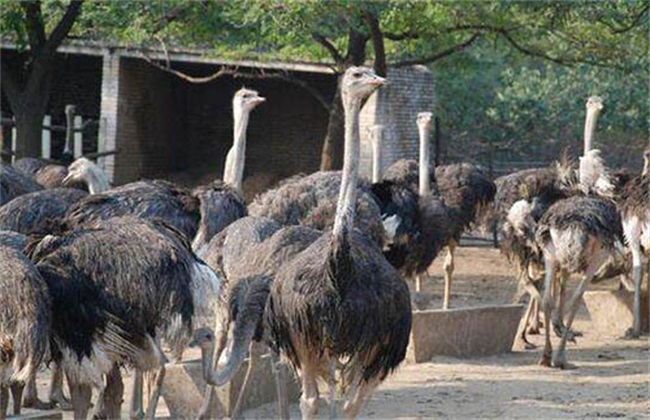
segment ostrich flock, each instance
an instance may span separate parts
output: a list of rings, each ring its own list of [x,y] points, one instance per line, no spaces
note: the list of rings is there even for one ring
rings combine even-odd
[[[449,307],[455,252],[462,233],[475,224],[498,228],[502,251],[512,262],[520,282],[530,296],[522,338],[540,328],[539,313],[543,313],[545,336],[541,365],[566,369],[565,344],[576,334],[570,329],[583,292],[608,262],[614,264],[632,258],[632,282],[624,274],[622,284],[634,292],[634,322],[627,334],[637,338],[641,330],[641,287],[644,254],[650,250],[650,147],[646,150],[643,174],[611,172],[592,145],[602,100],[595,96],[588,99],[583,154],[577,166],[565,160],[555,166],[521,171],[491,181],[476,165],[465,163],[433,167],[428,139],[432,115],[428,112],[418,113],[419,160],[399,160],[381,174],[382,126],[376,126],[372,136],[374,164],[372,180],[359,177],[360,139],[359,112],[365,100],[386,82],[367,67],[351,67],[343,74],[340,85],[345,115],[344,163],[342,171],[319,172],[288,178],[247,205],[242,198],[247,126],[253,110],[266,100],[255,91],[241,88],[233,97],[234,136],[222,179],[190,190],[163,180],[143,180],[112,188],[103,170],[84,156],[65,166],[31,158],[18,159],[12,166],[0,165],[0,419],[8,416],[11,394],[14,416],[24,407],[72,409],[76,418],[119,418],[124,391],[122,372],[132,369],[134,382],[130,397],[130,417],[154,418],[169,356],[179,362],[188,346],[200,347],[206,388],[200,418],[209,417],[213,388],[229,383],[248,355],[252,359],[233,414],[237,414],[257,353],[251,347],[259,342],[269,347],[276,368],[279,414],[288,418],[288,399],[279,363],[288,363],[299,376],[302,389],[300,408],[303,418],[316,417],[320,386],[326,386],[331,417],[356,417],[371,394],[404,360],[410,335],[412,311],[409,280],[418,291],[432,261],[446,247],[444,309]],[[39,399],[34,379],[44,364],[52,370],[50,392],[45,402]],[[570,274],[582,274],[565,316],[563,291]],[[561,340],[552,352],[550,328]],[[144,407],[144,383],[148,381],[148,405]]]

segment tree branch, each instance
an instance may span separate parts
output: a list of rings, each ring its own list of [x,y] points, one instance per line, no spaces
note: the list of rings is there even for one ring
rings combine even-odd
[[[248,73],[240,71],[238,67],[233,67],[221,66],[217,71],[210,75],[202,77],[195,77],[170,67],[170,61],[168,56],[166,59],[167,66],[162,65],[151,58],[143,51],[141,51],[141,58],[148,63],[160,70],[173,75],[193,84],[201,84],[208,83],[225,76],[230,76],[234,78],[257,79],[275,79],[284,81],[300,87],[312,95],[327,112],[331,110],[331,105],[319,91],[304,81],[292,76],[286,72],[278,72],[268,73],[263,69],[257,69],[259,73]]]
[[[66,10],[64,15],[51,33],[47,42],[47,48],[55,51],[62,42],[69,32],[74,24],[81,11],[83,0],[72,0]]]
[[[46,43],[46,38],[44,28],[44,24],[41,12],[41,1],[28,1],[20,3],[25,13],[26,20],[25,25],[27,31],[30,47],[35,53]]]
[[[374,70],[379,76],[386,77],[387,69],[383,35],[376,15],[372,12],[364,11],[364,19],[369,26],[375,54],[374,65]]]
[[[330,54],[337,64],[343,63],[344,59],[336,48],[326,37],[319,33],[313,31],[312,37],[315,41],[322,45]]]
[[[426,64],[434,62],[457,52],[461,51],[469,46],[481,36],[481,33],[476,32],[472,36],[463,42],[455,45],[449,48],[429,56],[416,59],[405,60],[397,62],[391,64],[391,66],[396,67],[401,67],[419,64]]]
[[[646,3],[646,4],[636,16],[632,18],[632,22],[627,26],[617,27],[613,24],[605,20],[602,16],[597,19],[597,21],[603,24],[609,28],[612,33],[617,34],[621,34],[629,31],[635,28],[639,23],[642,17],[647,13],[650,8],[650,3]]]

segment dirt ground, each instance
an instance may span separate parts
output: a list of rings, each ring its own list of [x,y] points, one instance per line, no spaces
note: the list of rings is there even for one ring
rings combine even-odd
[[[380,386],[361,413],[362,418],[587,418],[650,418],[650,345],[647,335],[640,340],[625,340],[618,338],[623,332],[599,333],[591,329],[588,313],[584,307],[579,312],[574,327],[585,335],[577,338],[577,344],[568,343],[567,360],[577,365],[578,369],[565,371],[540,367],[538,363],[540,357],[543,336],[530,336],[539,349],[531,350],[519,350],[500,356],[470,359],[435,357],[428,363],[413,365],[404,364]],[[457,307],[509,303],[517,291],[517,284],[508,265],[497,250],[488,248],[460,248],[457,252],[455,278],[452,288],[451,307]],[[442,265],[443,258],[439,258],[430,271],[433,276],[424,283],[424,292],[430,307],[441,307],[443,290]],[[243,413],[245,418],[277,418],[276,404],[268,404]],[[591,286],[589,290],[618,288],[614,280]],[[45,372],[39,379],[40,393],[44,396],[48,378]],[[169,417],[165,404],[161,403],[157,414],[161,417]],[[328,413],[326,402],[322,401],[319,417],[326,417]],[[292,417],[300,418],[297,402],[292,407]],[[71,413],[65,413],[64,418],[71,418]],[[131,385],[127,379],[127,391]]]

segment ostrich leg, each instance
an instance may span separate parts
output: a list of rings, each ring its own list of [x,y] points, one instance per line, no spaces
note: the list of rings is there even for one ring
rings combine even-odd
[[[444,296],[443,305],[443,309],[445,310],[449,309],[449,303],[451,290],[452,276],[454,268],[454,253],[457,246],[456,241],[452,240],[448,245],[448,252],[444,262],[445,280]]]
[[[70,385],[71,389],[72,399],[72,403],[74,411],[74,419],[86,419],[91,405],[92,390],[90,385],[79,383],[73,381]]]
[[[122,398],[124,389],[121,373],[117,364],[114,364],[112,369],[107,375],[106,386],[97,399],[97,404],[93,411],[93,419],[111,419],[120,418]]]
[[[5,385],[0,384],[0,419],[2,420],[6,419],[9,400],[9,390],[7,386]]]
[[[545,344],[540,365],[550,367],[551,365],[552,346],[550,336],[550,322],[551,312],[553,308],[552,289],[552,285],[555,278],[554,272],[557,268],[557,263],[550,255],[545,255],[544,260],[545,270],[544,293],[542,301],[542,308],[544,313],[545,333]]]
[[[372,394],[374,390],[378,387],[381,381],[375,377],[367,381],[363,379],[356,390],[355,394],[352,400],[346,402],[344,409],[345,418],[351,419],[355,419],[362,408],[367,396]]]
[[[416,292],[421,292],[422,288],[422,279],[421,274],[417,274],[415,280],[415,288]]]
[[[553,366],[563,369],[568,369],[576,367],[567,363],[565,353],[566,342],[571,335],[570,329],[575,316],[580,305],[582,296],[587,286],[594,276],[597,270],[600,266],[602,262],[602,258],[594,258],[585,271],[585,275],[581,280],[571,299],[569,311],[566,322],[566,328],[558,346],[553,356]]]
[[[18,417],[21,413],[22,401],[23,391],[25,386],[23,383],[15,382],[10,385],[10,388],[13,400],[13,415]]]
[[[316,367],[311,359],[309,363],[302,366],[302,394],[300,398],[300,407],[303,420],[315,419],[317,414],[319,393],[318,393]]]
[[[287,377],[285,374],[285,369],[281,362],[279,355],[273,351],[271,352],[272,362],[272,369],[275,375],[276,384],[276,388],[278,396],[279,417],[284,420],[288,420],[290,418],[288,392],[286,388],[287,384]]]
[[[134,374],[134,378],[131,399],[130,419],[142,419],[144,415],[143,406],[143,374],[140,369],[136,369]]]
[[[73,408],[71,403],[69,399],[65,397],[63,389],[63,379],[64,375],[63,370],[59,362],[54,362],[52,370],[52,375],[50,385],[49,398],[50,402],[58,404],[62,410],[72,410]]]
[[[155,373],[153,389],[150,392],[147,410],[145,414],[145,418],[150,419],[154,419],[159,400],[162,392],[163,383],[166,371],[165,365],[166,361],[164,356],[159,358],[158,364],[158,368]],[[156,352],[157,355],[164,355],[163,351],[160,348],[157,343],[153,344],[157,347]]]
[[[634,286],[634,303],[633,324],[631,328],[626,331],[626,336],[632,338],[639,338],[641,331],[641,285],[643,276],[642,267],[642,256],[638,237],[630,239],[630,248],[632,253]]]
[[[336,389],[336,375],[337,359],[330,356],[329,365],[329,382],[328,380],[330,410],[329,415],[329,419],[336,419],[337,417]]]

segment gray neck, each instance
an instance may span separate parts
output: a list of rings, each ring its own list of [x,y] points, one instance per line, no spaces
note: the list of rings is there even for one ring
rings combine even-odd
[[[429,134],[428,126],[418,126],[419,136],[419,193],[421,197],[426,197],[431,194],[430,185],[430,175],[429,171],[430,157],[430,149],[428,140]]]
[[[333,231],[335,238],[342,238],[346,233],[352,230],[354,221],[357,192],[360,147],[359,140],[359,116],[361,105],[361,100],[356,98],[346,98],[344,95],[345,127],[344,160],[341,183],[338,202]]]
[[[642,172],[642,174],[643,176],[650,175],[650,158],[644,158],[644,166]]]
[[[592,149],[593,145],[593,141],[595,134],[597,118],[598,118],[598,111],[593,109],[588,109],[585,122],[584,135],[584,146],[583,155],[586,155],[588,151]]]
[[[249,112],[241,111],[234,113],[234,140],[233,145],[227,156],[226,165],[226,173],[224,177],[224,181],[240,192],[242,191],[243,177],[245,160],[246,140],[246,135],[249,118]]]
[[[383,132],[380,128],[374,133],[373,144],[373,157],[372,162],[373,166],[372,173],[372,182],[377,183],[381,182],[382,178],[382,170],[383,148]]]
[[[75,113],[70,109],[66,108],[66,132],[65,143],[63,153],[73,155],[74,128],[74,121]]]
[[[106,176],[101,169],[97,168],[96,170],[91,170],[87,172],[85,178],[90,194],[97,194],[105,191],[111,188],[108,180]]]

